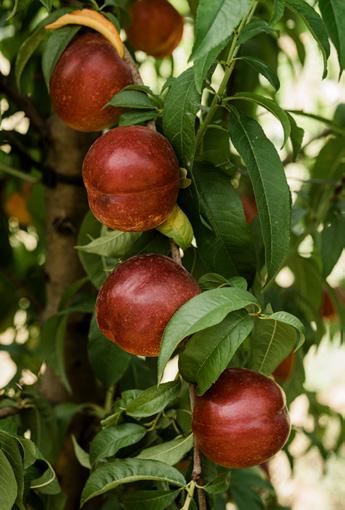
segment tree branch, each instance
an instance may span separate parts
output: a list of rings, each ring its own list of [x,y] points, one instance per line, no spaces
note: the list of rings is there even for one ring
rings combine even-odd
[[[32,125],[38,132],[43,139],[47,139],[49,135],[47,124],[45,120],[41,115],[32,101],[27,97],[21,94],[17,89],[10,81],[8,77],[0,73],[0,91],[7,95],[20,109],[24,111],[26,115],[29,119]]]

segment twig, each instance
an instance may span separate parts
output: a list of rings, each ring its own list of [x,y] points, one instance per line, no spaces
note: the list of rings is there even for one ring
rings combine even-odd
[[[307,142],[302,147],[300,151],[301,154],[303,154],[306,148],[313,143],[318,140],[328,136],[333,133],[331,129],[327,129],[325,130],[313,137]],[[283,162],[284,166],[292,162],[293,162],[293,154],[291,153],[286,156],[286,157]]]
[[[21,94],[17,89],[10,81],[8,77],[0,73],[0,91],[1,91],[15,102],[18,107],[25,112],[25,113],[30,120],[33,127],[39,132],[40,136],[44,139],[48,138],[48,129],[47,124],[45,120],[41,115],[32,101],[27,97]]]
[[[21,410],[20,408],[16,407],[3,407],[5,408],[0,408],[0,419],[4,419],[10,416],[12,416],[18,414]]]

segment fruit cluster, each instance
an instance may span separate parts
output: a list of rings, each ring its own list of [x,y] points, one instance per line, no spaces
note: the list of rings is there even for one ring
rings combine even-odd
[[[113,128],[97,139],[88,151],[83,164],[83,176],[91,211],[106,226],[124,231],[143,231],[157,227],[165,221],[175,206],[179,187],[179,166],[174,150],[166,138],[151,128],[142,126],[128,126]],[[200,397],[196,397],[193,415],[193,429],[197,444],[207,457],[221,465],[229,467],[242,467],[255,465],[265,461],[282,448],[288,437],[290,428],[283,392],[272,379],[246,369],[227,369],[207,393]],[[163,332],[171,317],[182,305],[200,292],[198,284],[183,267],[170,258],[157,254],[147,254],[133,257],[119,265],[108,278],[99,292],[96,305],[96,315],[99,328],[105,336],[130,353],[143,356],[158,356]],[[113,95],[133,81],[130,68],[113,47],[101,34],[87,33],[76,38],[65,51],[58,62],[51,79],[51,94],[53,106],[62,119],[72,128],[83,131],[95,131],[111,126],[119,117],[121,110],[106,105]],[[181,38],[183,27],[182,18],[166,0],[137,0],[131,10],[132,22],[127,31],[129,41],[136,48],[158,57],[170,54]]]

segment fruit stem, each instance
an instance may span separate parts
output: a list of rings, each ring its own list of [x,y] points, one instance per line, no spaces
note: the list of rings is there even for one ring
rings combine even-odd
[[[235,59],[240,47],[238,43],[239,38],[243,29],[249,22],[253,16],[258,3],[258,1],[254,0],[247,16],[243,18],[243,19],[238,27],[234,32],[232,41],[225,64],[226,69],[225,70],[224,75],[217,92],[214,96],[208,111],[203,122],[201,124],[197,133],[196,140],[195,152],[197,152],[202,139],[215,113],[222,101],[223,95],[226,90],[227,84],[231,76],[236,62]]]
[[[112,408],[114,395],[115,391],[115,385],[111,385],[107,390],[105,398],[105,402],[104,407],[105,414],[109,414],[110,413]]]
[[[189,510],[190,504],[193,498],[195,487],[196,485],[194,481],[192,481],[187,488],[187,494],[183,507],[182,506],[181,510]]]
[[[197,485],[197,491],[199,507],[199,510],[207,510],[207,505],[206,500],[205,493],[202,487],[203,483],[201,477],[202,471],[201,460],[201,456],[200,451],[195,440],[194,439],[193,458],[193,469],[192,473],[193,493],[194,491],[194,486]],[[170,243],[170,249],[172,258],[177,264],[182,265],[181,253],[179,248],[175,242],[171,240]],[[190,384],[189,387],[189,391],[191,407],[191,411],[193,412],[194,403],[195,399],[195,389],[194,385]],[[192,496],[188,499],[188,495],[182,510],[188,510]]]

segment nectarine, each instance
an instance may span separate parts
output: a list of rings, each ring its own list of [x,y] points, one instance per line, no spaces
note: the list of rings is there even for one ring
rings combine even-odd
[[[103,334],[126,351],[137,355],[150,356],[158,356],[163,332],[169,320],[179,307],[200,292],[198,285],[187,271],[168,257],[157,254],[147,254],[133,257],[118,266],[108,278],[99,292],[96,304],[96,316],[99,327]]]
[[[142,231],[154,228],[162,223],[168,216],[174,208],[179,188],[179,165],[173,149],[167,139],[160,134],[144,126],[127,126],[116,128],[106,133],[95,141],[86,155],[83,166],[83,178],[87,190],[90,209],[101,222],[109,227],[125,231]]]
[[[214,385],[202,396],[196,396],[193,414],[193,430],[197,443],[201,450],[211,461],[224,467],[241,468],[262,464],[280,450],[284,445],[289,435],[290,429],[290,424],[285,402],[285,396],[281,388],[271,379],[261,374],[245,369],[230,368],[226,369]]]
[[[130,10],[131,22],[129,26],[126,30],[129,42],[137,50],[141,50],[154,57],[161,58],[169,56],[178,45],[182,37],[183,31],[183,18],[167,0],[136,0]]]
[[[50,93],[53,106],[56,112],[67,125],[76,130],[89,132],[101,130],[114,124],[123,110],[109,106],[103,108],[111,98],[124,87],[132,83],[132,76],[128,65],[122,60],[113,46],[102,36],[96,33],[87,33],[75,38],[59,59],[51,77],[50,86]]]

